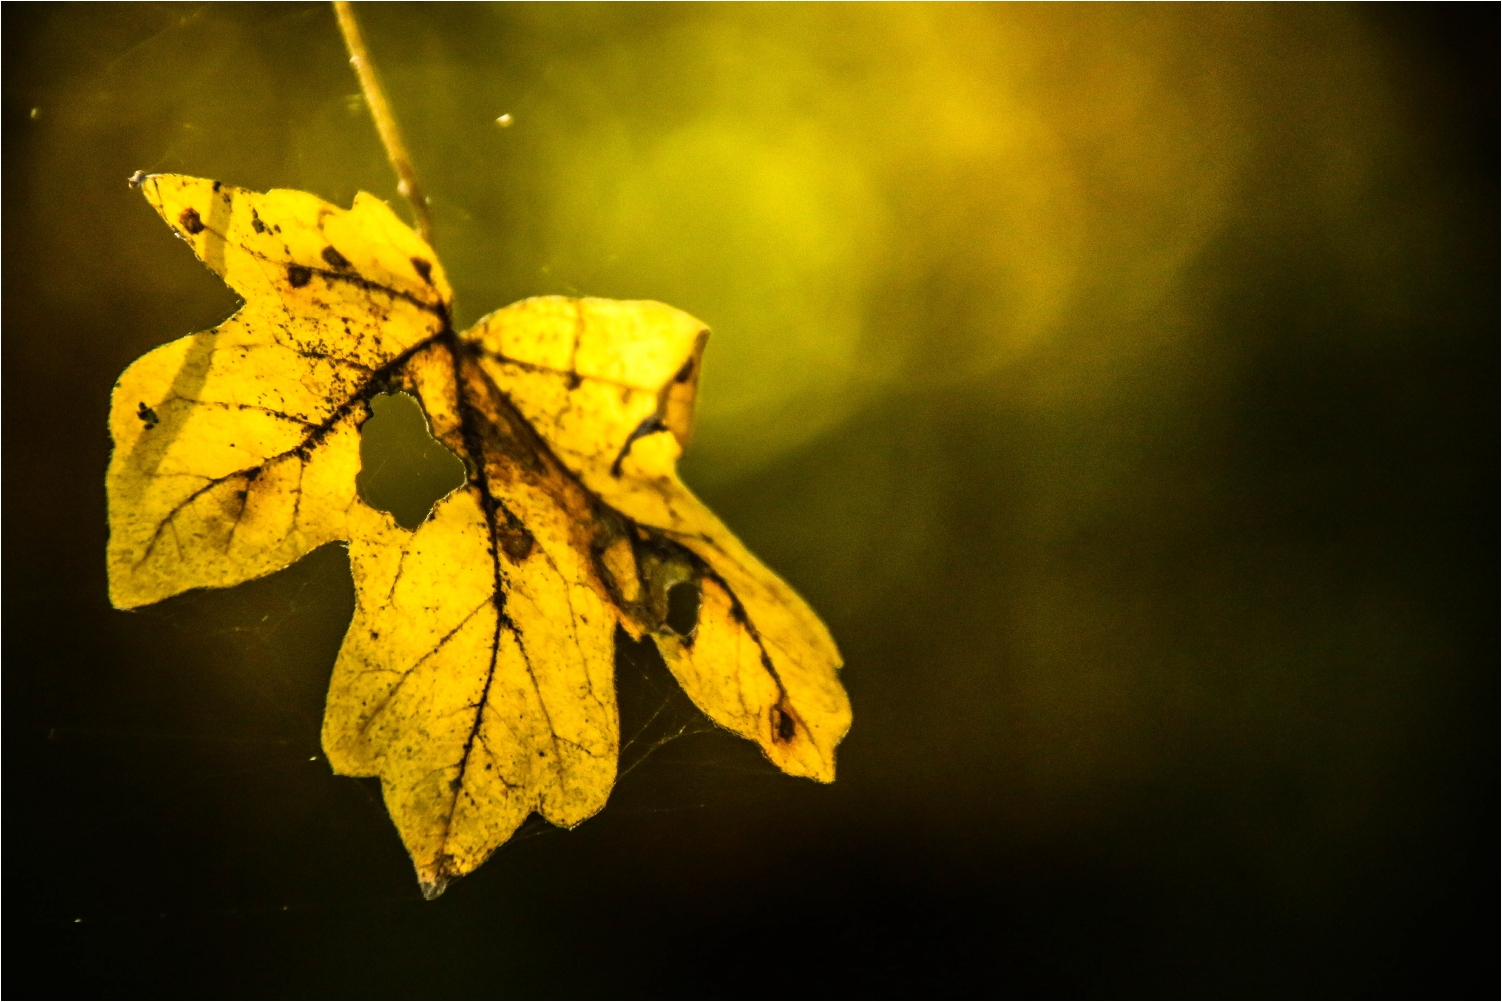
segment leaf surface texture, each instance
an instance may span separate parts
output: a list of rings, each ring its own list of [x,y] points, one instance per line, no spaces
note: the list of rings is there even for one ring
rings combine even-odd
[[[791,588],[757,560],[678,478],[675,465],[689,438],[706,329],[689,315],[659,303],[539,296],[492,313],[462,335],[450,328],[452,293],[437,257],[384,203],[362,192],[347,211],[298,191],[253,192],[198,178],[153,174],[139,188],[167,223],[245,302],[220,326],[161,346],[130,365],[115,386],[111,410],[109,582],[114,605],[133,609],[197,587],[226,587],[279,570],[328,541],[348,542],[357,610],[335,664],[323,729],[324,749],[337,773],[380,777],[387,805],[429,898],[482,862],[533,812],[570,827],[601,809],[614,782],[620,743],[613,670],[615,629],[653,640],[689,696],[713,721],[755,742],[784,772],[832,782],[836,747],[851,723],[837,649],[822,622]],[[399,390],[417,398],[435,438],[463,460],[469,476],[412,531],[359,497],[360,433],[374,395]],[[673,589],[691,588],[699,601],[691,625],[670,616]]]

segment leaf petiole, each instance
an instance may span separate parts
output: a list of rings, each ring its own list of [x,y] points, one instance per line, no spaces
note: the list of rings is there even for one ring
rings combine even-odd
[[[423,240],[432,245],[432,225],[428,204],[417,179],[416,172],[399,128],[372,65],[349,0],[332,0],[340,29],[350,55],[350,62],[355,70],[390,162],[398,177],[398,190],[409,202],[413,208],[416,231]]]

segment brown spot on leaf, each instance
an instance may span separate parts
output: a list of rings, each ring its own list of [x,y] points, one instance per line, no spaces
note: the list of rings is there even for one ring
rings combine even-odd
[[[427,284],[432,285],[431,270],[432,266],[430,262],[424,259],[413,256],[410,260],[415,269]]]
[[[781,742],[786,742],[792,739],[797,731],[797,726],[794,718],[780,706],[773,706],[772,711],[772,721],[775,733],[774,738]]]
[[[140,402],[138,408],[137,415],[143,422],[147,430],[154,428],[157,424],[159,419],[155,411],[143,402]]]
[[[694,365],[694,360],[689,358],[674,377],[674,382],[679,384],[687,382],[693,373]]]
[[[328,263],[333,268],[342,270],[351,268],[351,263],[336,249],[332,246],[326,246],[321,255],[324,261]]]
[[[530,532],[520,525],[512,526],[501,526],[497,533],[502,549],[513,562],[521,562],[529,556],[535,543],[535,539]]]
[[[253,228],[258,234],[262,234],[266,233],[268,229],[265,224],[261,221],[255,209],[252,209],[252,218],[251,223]]]
[[[196,235],[202,232],[205,227],[196,209],[190,207],[183,210],[179,217],[179,223],[189,234]]]
[[[312,275],[311,269],[300,265],[290,265],[287,270],[287,275],[289,283],[295,288],[305,287],[311,279]]]

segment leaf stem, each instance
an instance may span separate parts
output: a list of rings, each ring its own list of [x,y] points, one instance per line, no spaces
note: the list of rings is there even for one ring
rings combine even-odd
[[[398,178],[398,190],[410,203],[414,212],[415,228],[420,238],[431,244],[432,224],[427,201],[418,182],[416,172],[400,131],[372,65],[350,3],[346,0],[334,0],[333,4],[341,32],[350,55],[350,63],[354,67],[389,160]]]

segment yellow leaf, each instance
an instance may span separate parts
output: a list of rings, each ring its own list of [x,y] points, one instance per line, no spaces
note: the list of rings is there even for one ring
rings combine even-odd
[[[694,318],[661,303],[539,297],[498,310],[461,335],[449,327],[452,292],[435,254],[380,201],[362,192],[347,211],[297,191],[252,192],[182,175],[152,175],[138,181],[148,200],[205,263],[246,300],[242,309],[218,327],[162,346],[133,363],[115,386],[110,422],[115,447],[108,474],[110,591],[115,606],[132,609],[196,587],[225,587],[281,569],[323,543],[348,540],[357,606],[335,666],[323,729],[324,751],[339,774],[380,777],[386,802],[429,898],[485,860],[531,812],[568,827],[601,809],[614,782],[620,737],[613,678],[616,626],[636,638],[651,636],[690,698],[715,722],[754,741],[786,773],[833,781],[836,746],[851,724],[837,650],[824,625],[795,592],[755,558],[677,477],[676,462],[689,437],[706,329]],[[399,388],[419,400],[435,438],[463,459],[469,476],[412,531],[359,497],[360,433],[374,395]]]

